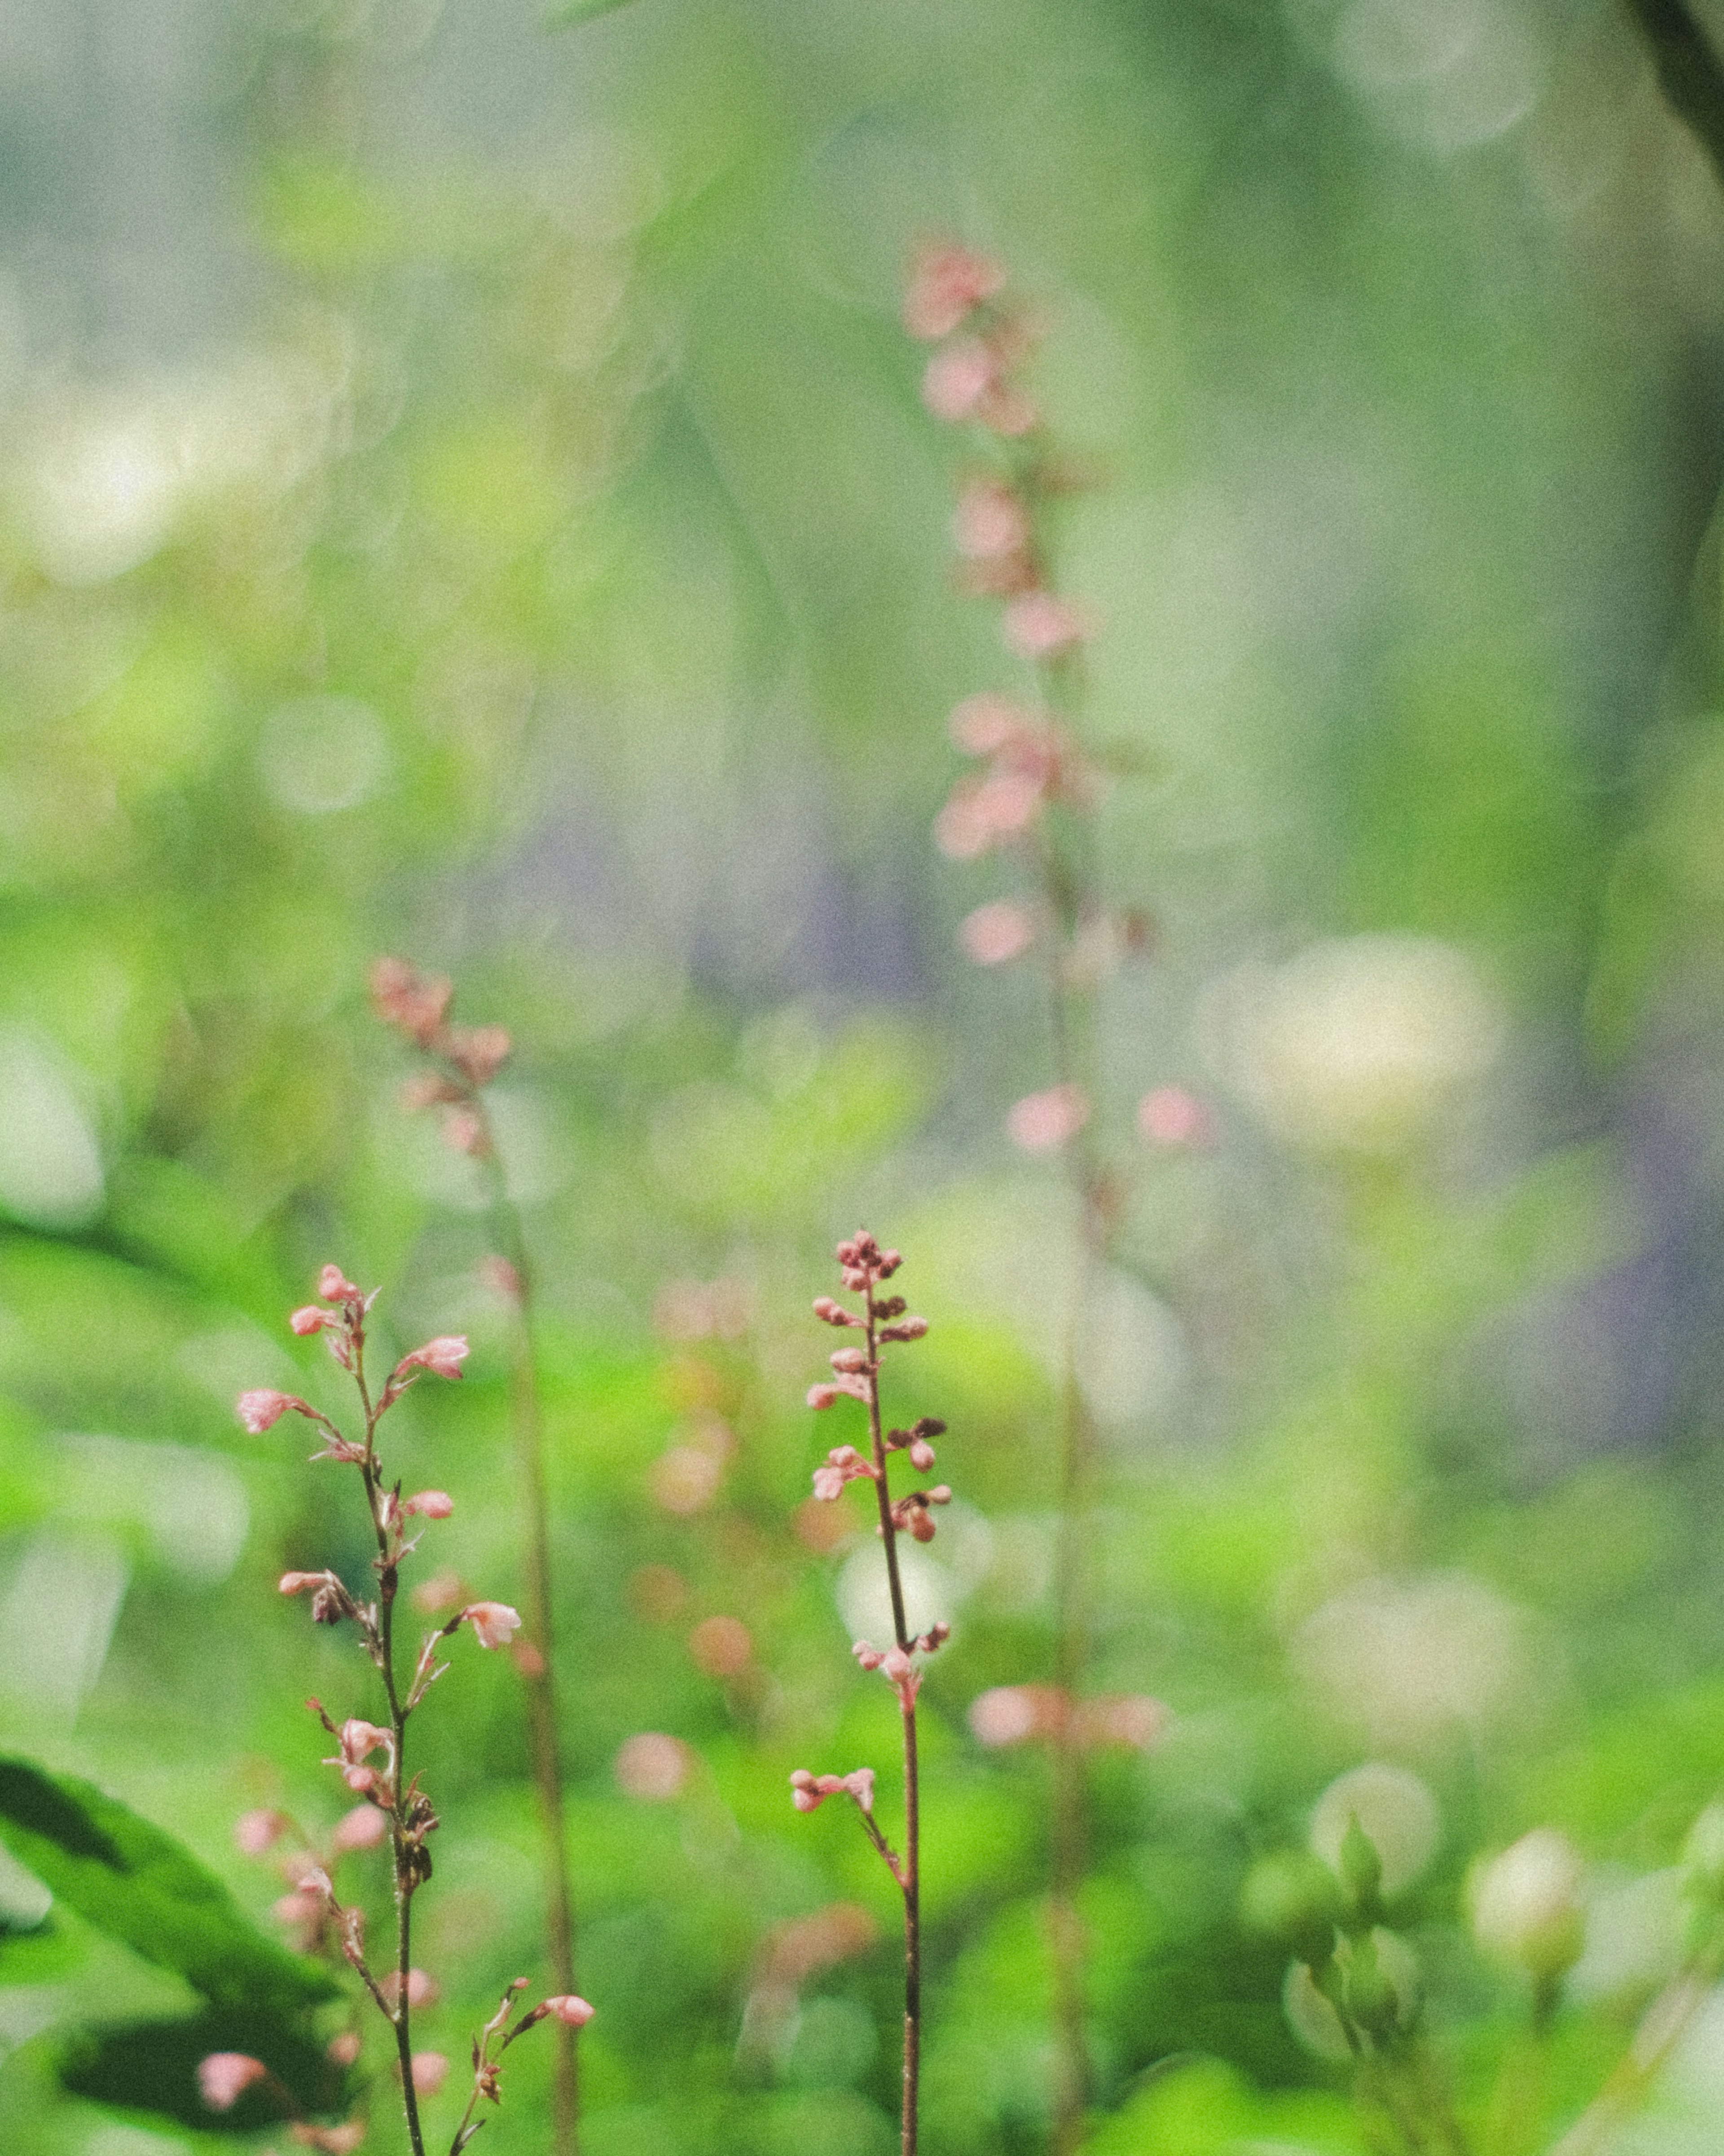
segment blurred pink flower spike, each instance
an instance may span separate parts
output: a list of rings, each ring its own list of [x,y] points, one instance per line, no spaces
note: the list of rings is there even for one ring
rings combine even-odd
[[[926,408],[936,418],[954,424],[975,417],[997,381],[998,363],[993,352],[977,338],[964,338],[947,346],[931,357],[924,374],[921,394]]]
[[[271,1389],[255,1389],[242,1394],[237,1402],[237,1414],[245,1430],[256,1435],[269,1431],[285,1413],[294,1412],[316,1419],[316,1411],[299,1396],[290,1395]]]
[[[494,1649],[507,1646],[523,1622],[519,1614],[511,1606],[492,1601],[473,1602],[464,1609],[456,1622],[470,1622],[481,1648]]]
[[[1069,1142],[1087,1124],[1090,1111],[1088,1098],[1081,1087],[1070,1081],[1021,1098],[1008,1113],[1008,1130],[1013,1142],[1026,1152],[1038,1152],[1054,1151]]]
[[[415,2091],[421,2095],[434,2095],[442,2087],[449,2070],[449,2062],[446,2056],[436,2051],[427,2051],[413,2053],[411,2063],[413,2082]]]
[[[388,955],[377,959],[371,969],[369,983],[374,1008],[381,1019],[423,1049],[429,1048],[438,1037],[453,995],[453,983],[445,977],[423,974],[408,962]]]
[[[1140,1136],[1148,1143],[1169,1150],[1194,1150],[1213,1143],[1215,1133],[1213,1117],[1207,1105],[1184,1087],[1171,1084],[1147,1092],[1137,1103],[1137,1121]]]
[[[450,1059],[475,1087],[483,1087],[494,1079],[511,1052],[511,1034],[500,1024],[452,1029],[447,1049]]]
[[[542,2003],[548,2013],[567,2026],[578,2030],[593,2018],[596,2010],[590,2003],[577,1994],[562,1994],[549,1998]]]
[[[957,552],[967,560],[996,560],[1018,554],[1028,546],[1033,535],[1029,514],[1022,499],[1011,489],[995,479],[972,481],[961,493],[953,519],[953,538]]]
[[[428,1519],[445,1519],[450,1517],[454,1508],[452,1497],[441,1491],[426,1491],[416,1494],[402,1502],[401,1510],[403,1514],[421,1516]]]
[[[465,1336],[438,1336],[403,1358],[393,1372],[389,1383],[396,1387],[414,1371],[420,1370],[446,1379],[459,1379],[462,1374],[459,1366],[471,1351]]]
[[[1036,730],[1033,717],[1009,699],[995,692],[983,691],[962,699],[951,713],[947,727],[953,743],[962,752],[975,757],[991,757],[1013,745]]]
[[[213,2111],[230,2110],[245,2090],[268,2076],[268,2067],[259,2059],[239,2052],[218,2052],[208,2055],[199,2061],[197,2071],[199,2090],[204,2105]]]
[[[1007,963],[1028,952],[1034,943],[1036,932],[1034,919],[1027,907],[1008,899],[988,902],[974,910],[961,925],[958,941],[966,956],[975,964],[988,968]]]
[[[937,341],[958,327],[977,306],[1003,290],[1007,273],[1001,263],[953,243],[942,242],[924,248],[916,256],[906,284],[901,318],[910,336],[925,341]]]

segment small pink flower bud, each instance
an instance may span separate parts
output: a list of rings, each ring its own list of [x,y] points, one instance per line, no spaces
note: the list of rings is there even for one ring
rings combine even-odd
[[[445,1379],[459,1379],[462,1374],[459,1366],[469,1353],[469,1342],[464,1336],[438,1336],[403,1358],[392,1375],[391,1384],[398,1384],[405,1374],[418,1368]]]
[[[243,1426],[252,1434],[261,1435],[271,1429],[285,1413],[291,1411],[309,1414],[312,1412],[302,1399],[271,1389],[257,1389],[241,1394],[237,1403],[237,1412]]]
[[[551,2014],[566,2025],[577,2029],[582,2027],[593,2018],[596,2010],[582,1998],[575,1994],[562,1994],[547,1999],[543,2004]]]
[[[347,1280],[336,1264],[327,1263],[321,1270],[316,1290],[320,1297],[326,1301],[341,1302],[362,1300],[362,1290]]]
[[[916,1438],[912,1440],[908,1450],[911,1462],[919,1471],[925,1472],[931,1469],[936,1461],[934,1448],[925,1439]]]
[[[522,1624],[520,1615],[512,1607],[493,1601],[479,1601],[468,1605],[459,1621],[471,1622],[480,1645],[487,1650],[506,1646]]]
[[[918,1507],[912,1509],[902,1524],[906,1527],[913,1539],[919,1543],[926,1544],[936,1538],[936,1524],[923,1508]]]
[[[873,1648],[867,1641],[858,1641],[853,1645],[852,1654],[865,1671],[871,1671],[880,1667],[885,1658],[884,1651]]]
[[[328,1573],[291,1571],[283,1574],[279,1582],[279,1592],[285,1595],[295,1596],[309,1588],[326,1584]]]
[[[336,1854],[375,1848],[388,1836],[388,1815],[377,1806],[367,1803],[353,1807],[337,1824],[331,1835],[331,1847]]]
[[[434,2095],[442,2087],[449,2070],[449,2062],[446,2056],[436,2051],[428,2051],[413,2053],[411,2062],[413,2085],[418,2094]]]
[[[867,1358],[865,1350],[853,1348],[835,1351],[829,1358],[830,1365],[836,1372],[851,1373],[860,1373],[867,1368]]]
[[[446,1493],[439,1491],[428,1491],[415,1494],[403,1502],[401,1510],[404,1514],[417,1515],[430,1519],[445,1519],[451,1516],[454,1508],[452,1498]]]
[[[1077,1084],[1067,1082],[1027,1096],[1016,1102],[1008,1116],[1008,1130],[1013,1142],[1026,1152],[1054,1151],[1074,1137],[1089,1120],[1090,1107],[1086,1095]]]
[[[959,931],[959,942],[965,954],[977,965],[989,967],[1007,963],[1029,951],[1036,939],[1034,919],[1028,909],[1013,901],[993,901],[975,909],[964,921]]]
[[[926,1337],[929,1328],[927,1320],[911,1314],[883,1328],[879,1337],[883,1341],[902,1342],[914,1342]]]
[[[331,2039],[326,2048],[327,2056],[336,2064],[344,2067],[350,2066],[356,2063],[362,2050],[362,2040],[357,2031],[346,2030],[340,2032]]]
[[[378,1016],[422,1049],[430,1047],[437,1037],[453,995],[453,985],[446,978],[424,975],[408,963],[390,956],[377,959],[371,970],[370,983],[373,1006]]]
[[[280,1813],[269,1809],[259,1809],[246,1812],[234,1823],[233,1834],[235,1843],[243,1853],[255,1857],[265,1853],[280,1836],[288,1823]]]
[[[315,1306],[303,1306],[293,1312],[289,1320],[290,1329],[296,1336],[305,1337],[318,1333],[329,1321],[328,1314]]]
[[[880,1664],[883,1673],[894,1683],[899,1682],[909,1674],[913,1666],[908,1654],[901,1648],[895,1645],[885,1653]]]
[[[1171,1149],[1198,1149],[1213,1142],[1214,1122],[1206,1105],[1183,1086],[1169,1085],[1144,1094],[1137,1105],[1137,1119],[1140,1134],[1148,1143]]]
[[[1003,633],[1008,648],[1022,659],[1037,662],[1055,659],[1073,649],[1091,633],[1088,619],[1073,603],[1042,590],[1024,593],[1008,604],[1002,621]]]
[[[834,1502],[841,1496],[845,1480],[841,1471],[827,1464],[813,1471],[812,1483],[813,1497],[824,1502]]]
[[[854,1798],[864,1812],[871,1814],[873,1809],[875,1777],[873,1770],[866,1768],[855,1770],[843,1779],[843,1786]]]
[[[997,261],[953,244],[943,243],[924,249],[915,259],[906,289],[901,320],[911,336],[930,342],[947,336],[964,321],[978,304],[998,293],[1006,283],[1006,271]]]
[[[323,1915],[324,1905],[319,1895],[302,1888],[296,1888],[272,1904],[271,1914],[285,1927],[314,1930]]]
[[[793,1772],[789,1779],[793,1794],[793,1804],[799,1812],[811,1812],[817,1809],[821,1800],[815,1778],[808,1769],[799,1769]]]
[[[1028,547],[1032,535],[1029,513],[1020,497],[1002,482],[991,479],[974,481],[962,489],[953,518],[953,536],[957,552],[968,560],[995,560],[1018,553]]]
[[[201,2097],[208,2108],[218,2111],[229,2111],[246,2089],[267,2076],[268,2069],[260,2060],[239,2052],[218,2052],[208,2055],[200,2061],[197,2070]]]
[[[818,1411],[830,1409],[841,1395],[840,1389],[834,1383],[817,1383],[808,1389],[806,1397],[808,1408]]]
[[[492,1081],[511,1054],[511,1044],[508,1031],[500,1025],[452,1029],[447,1050],[450,1058],[474,1086],[482,1087]]]
[[[824,1296],[815,1299],[813,1306],[815,1314],[828,1324],[840,1327],[855,1327],[863,1322],[831,1297]]]
[[[994,353],[977,338],[956,339],[931,357],[924,372],[921,390],[923,403],[934,417],[950,424],[974,418],[997,379],[998,364]]]
[[[962,752],[973,757],[993,757],[1034,730],[1034,721],[1022,708],[1002,695],[985,690],[962,700],[952,711],[947,725],[952,740]]]

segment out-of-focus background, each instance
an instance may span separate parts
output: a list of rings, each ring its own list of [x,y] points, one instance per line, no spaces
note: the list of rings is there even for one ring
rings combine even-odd
[[[308,1388],[334,1407],[338,1372],[283,1326],[326,1259],[384,1293],[385,1334],[475,1342],[463,1386],[396,1419],[413,1482],[447,1487],[435,1553],[483,1593],[519,1599],[519,1502],[505,1439],[504,1314],[478,1281],[485,1222],[475,1167],[394,1105],[407,1061],[366,1007],[364,973],[380,950],[450,971],[460,1011],[518,1044],[495,1106],[541,1283],[582,1983],[599,2015],[583,2037],[591,2156],[881,2156],[894,2144],[894,1902],[836,1807],[798,1817],[785,1788],[793,1767],[879,1766],[885,1815],[898,1803],[890,1697],[846,1655],[877,1554],[798,1508],[835,1439],[801,1407],[828,1345],[808,1299],[831,1286],[830,1243],[863,1219],[907,1253],[904,1284],[934,1332],[906,1367],[909,1409],[952,1423],[941,1473],[957,1491],[921,1589],[955,1624],[926,1695],[928,2148],[942,2156],[1047,2145],[1046,1758],[988,1748],[966,1720],[988,1687],[1046,1678],[1059,1315],[1071,1223],[1058,1169],[1014,1151],[1007,1108],[1048,1079],[1047,1023],[1034,980],[966,968],[956,925],[1013,886],[998,859],[955,865],[929,826],[957,767],[945,719],[960,696],[1018,685],[994,611],[954,591],[946,523],[967,450],[918,400],[921,356],[897,320],[903,266],[917,242],[950,233],[998,253],[1044,331],[1031,373],[1057,438],[1095,481],[1062,517],[1061,579],[1095,610],[1089,725],[1147,768],[1111,787],[1097,820],[1105,878],[1158,923],[1106,993],[1100,1121],[1124,1149],[1146,1089],[1178,1083],[1211,1104],[1209,1149],[1142,1168],[1083,1379],[1106,1457],[1098,1688],[1152,1693],[1172,1710],[1156,1748],[1097,1761],[1090,2040],[1107,2156],[1358,2148],[1339,2068],[1300,2041],[1282,2009],[1285,1953],[1239,1914],[1242,1881],[1264,1851],[1300,1845],[1315,1800],[1344,1771],[1380,1762],[1418,1776],[1438,1807],[1426,1869],[1404,1906],[1434,2033],[1470,2101],[1525,2003],[1466,1940],[1469,1864],[1537,1825],[1568,1833],[1588,1861],[1589,1929],[1559,2041],[1553,2117],[1599,2078],[1681,1943],[1673,1866],[1693,1813],[1723,1778],[1724,724],[1716,706],[1724,198],[1615,0],[648,0],[551,29],[526,6],[474,0],[38,0],[0,10],[0,1738],[172,1828],[269,1928],[275,1873],[233,1847],[244,1810],[277,1804],[326,1826],[346,1804],[300,1701],[369,1706],[351,1640],[314,1631],[273,1591],[285,1565],[363,1570],[330,1467],[305,1465],[303,1433],[239,1430],[243,1386]],[[500,1983],[540,1980],[535,1830],[517,1683],[501,1656],[459,1656],[421,1720],[420,1755],[445,1823],[422,1907],[425,2038],[458,2059]],[[161,1977],[94,1940],[0,1989],[0,2144],[22,2156],[183,2156],[218,2144],[65,2094],[54,2070],[66,2032],[167,2008]],[[1724,2015],[1702,2018],[1637,2139],[1700,2151],[1724,2104]],[[524,2043],[487,2128],[494,2156],[543,2148],[547,2056]],[[386,2078],[368,2148],[399,2138]]]

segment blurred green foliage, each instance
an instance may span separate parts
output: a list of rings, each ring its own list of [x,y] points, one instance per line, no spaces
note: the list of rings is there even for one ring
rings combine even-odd
[[[947,228],[1001,250],[1045,324],[1035,378],[1064,441],[1099,483],[1071,500],[1060,536],[1065,585],[1094,600],[1091,724],[1156,775],[1109,791],[1097,843],[1120,900],[1160,920],[1153,962],[1111,984],[1106,1116],[1182,1079],[1219,1103],[1212,1151],[1147,1168],[1085,1368],[1108,1448],[1095,1688],[1159,1696],[1173,1711],[1152,1751],[1097,1755],[1089,1876],[1097,2156],[1365,2148],[1343,2066],[1301,2041],[1284,2007],[1289,1951],[1241,1896],[1265,1856],[1304,1847],[1313,1805],[1337,1775],[1369,1759],[1416,1773],[1440,1808],[1427,1866],[1388,1899],[1465,2116],[1541,2146],[1597,2087],[1684,1941],[1679,1853],[1724,1775],[1717,1322],[1724,808],[1715,629],[1723,218],[1711,176],[1659,103],[1631,23],[1579,0],[646,0],[546,35],[531,10],[459,10],[428,0],[88,12],[107,42],[78,45],[64,6],[17,28],[16,82],[0,90],[1,224],[15,261],[0,422],[0,1732],[23,1753],[121,1799],[215,1871],[263,1933],[280,1887],[230,1841],[233,1819],[278,1804],[315,1830],[344,1807],[300,1701],[364,1712],[351,1645],[281,1604],[281,1570],[368,1557],[333,1475],[285,1428],[247,1438],[231,1401],[243,1386],[288,1383],[332,1406],[334,1373],[283,1315],[336,1257],[379,1303],[386,1340],[462,1328],[469,1380],[399,1410],[402,1471],[450,1491],[454,1517],[427,1534],[479,1592],[519,1594],[520,1512],[506,1438],[505,1313],[478,1281],[485,1200],[470,1164],[392,1099],[404,1065],[365,1011],[364,966],[380,948],[449,968],[466,1018],[507,1024],[517,1054],[495,1091],[503,1151],[541,1281],[581,1979],[600,2012],[582,2041],[593,2156],[874,2156],[892,2146],[894,1897],[853,1823],[790,1811],[793,1767],[878,1768],[895,1804],[895,1715],[845,1653],[863,1531],[834,1547],[803,1508],[823,1443],[800,1409],[824,1350],[807,1302],[865,1215],[902,1248],[932,1329],[899,1414],[937,1412],[957,1500],[934,1549],[952,1645],[931,1667],[926,1712],[927,2148],[1013,2156],[1045,2145],[1047,1761],[977,1743],[967,1708],[985,1688],[1046,1678],[1050,1436],[1070,1223],[1056,1175],[1014,1158],[1001,1132],[1007,1104],[1046,1079],[1045,1017],[1031,981],[963,974],[951,932],[1008,886],[997,863],[942,864],[926,839],[955,765],[941,730],[957,696],[1015,684],[987,610],[947,589],[944,522],[962,449],[918,408],[917,361],[894,318],[909,249]],[[173,2156],[218,2144],[183,2105],[198,2051],[241,2043],[43,1865],[51,1928],[0,1878],[0,2145],[32,2156]],[[445,1822],[423,1902],[424,2040],[459,2060],[503,1983],[543,1966],[520,1686],[502,1657],[459,1656],[416,1730]],[[1547,2055],[1523,2072],[1530,1988],[1473,1945],[1470,1867],[1541,1824],[1572,1836],[1589,1865],[1587,1947]],[[1712,2009],[1634,2145],[1691,2149],[1720,2106]],[[782,1927],[857,1903],[879,1939],[818,1969],[784,2005],[770,1982]],[[515,2051],[488,2147],[545,2146],[548,2057]],[[629,1793],[618,1748],[643,1732],[687,1748],[680,1789]],[[702,1620],[736,1618],[750,1651],[714,1676],[689,1645]],[[181,2092],[162,2111],[111,2108],[140,2056]],[[674,1283],[740,1282],[747,1317],[715,1326]],[[393,2090],[370,2035],[370,2146],[393,2146]],[[382,1922],[378,1861],[356,1857],[349,1887]]]

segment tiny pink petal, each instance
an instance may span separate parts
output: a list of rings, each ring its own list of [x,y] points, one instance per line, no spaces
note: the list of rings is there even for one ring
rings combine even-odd
[[[445,1519],[452,1515],[454,1501],[447,1493],[439,1491],[428,1491],[415,1494],[403,1501],[401,1509],[404,1514],[415,1514],[430,1519]]]
[[[300,1307],[291,1313],[289,1322],[291,1331],[297,1336],[305,1337],[317,1334],[329,1321],[328,1314],[313,1305]]]
[[[590,2003],[577,1994],[562,1994],[550,1998],[543,2002],[551,2015],[569,2027],[579,2029],[593,2018],[595,2010]]]
[[[267,2075],[269,2070],[260,2060],[239,2052],[218,2052],[208,2055],[199,2061],[197,2071],[200,2093],[205,2106],[214,2111],[230,2110],[246,2089]]]
[[[469,1604],[462,1613],[460,1621],[470,1622],[481,1648],[493,1649],[507,1646],[523,1622],[519,1614],[511,1606],[492,1601],[481,1601]]]

